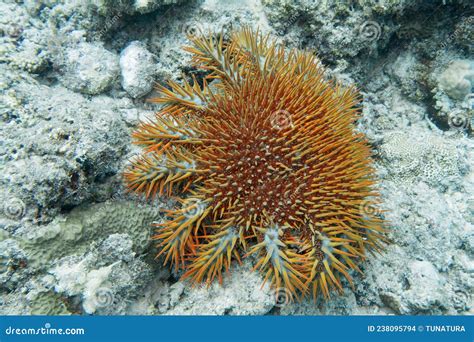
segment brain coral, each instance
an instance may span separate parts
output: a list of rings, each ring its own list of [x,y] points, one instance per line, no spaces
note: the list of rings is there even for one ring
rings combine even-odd
[[[185,270],[184,277],[196,282],[222,280],[222,273],[230,268],[233,261],[252,255],[257,255],[255,266],[275,288],[284,290],[291,299],[309,294],[329,296],[332,289],[342,290],[341,278],[346,278],[352,285],[351,270],[360,271],[356,263],[365,259],[368,251],[380,250],[384,237],[383,220],[377,216],[378,195],[368,145],[363,135],[354,131],[354,123],[359,114],[359,97],[356,90],[325,79],[324,70],[315,56],[309,52],[294,50],[288,52],[268,37],[246,28],[231,34],[229,41],[221,36],[199,36],[189,37],[193,45],[185,48],[193,57],[194,66],[208,72],[201,85],[194,77],[191,83],[184,80],[182,86],[170,80],[168,87],[159,86],[160,96],[154,100],[164,107],[152,120],[141,123],[133,135],[135,143],[144,147],[144,154],[132,161],[124,175],[129,188],[150,198],[157,195],[177,195],[179,206],[167,212],[167,220],[156,225],[159,254],[164,256],[164,262]]]

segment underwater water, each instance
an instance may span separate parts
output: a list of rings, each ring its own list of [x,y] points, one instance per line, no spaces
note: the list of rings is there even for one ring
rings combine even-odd
[[[467,0],[391,0],[299,1],[283,0],[13,1],[0,1],[0,111],[0,311],[1,315],[351,315],[468,315],[473,313],[474,213],[473,133],[474,125],[474,4]],[[184,226],[191,237],[171,235]],[[191,286],[193,280],[213,280],[209,285]],[[275,250],[293,260],[287,266]],[[312,299],[313,284],[319,285],[317,300]],[[261,272],[252,269],[268,256]],[[259,176],[260,166],[270,169],[266,176]],[[266,185],[253,189],[252,179]],[[262,41],[268,34],[268,45],[251,44]],[[224,183],[229,174],[239,181]],[[232,197],[239,188],[244,189],[241,197]],[[142,153],[151,159],[136,162]],[[268,154],[269,160],[252,163]],[[216,256],[209,262],[208,249]],[[247,29],[250,36],[236,34]],[[208,245],[213,240],[221,250]],[[227,189],[220,195],[215,187]]]

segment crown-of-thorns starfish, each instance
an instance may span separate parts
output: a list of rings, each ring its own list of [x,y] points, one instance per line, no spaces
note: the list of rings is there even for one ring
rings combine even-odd
[[[230,268],[233,261],[249,255],[258,255],[255,266],[274,287],[285,289],[292,297],[321,293],[328,298],[332,289],[343,290],[341,279],[345,277],[352,286],[351,270],[361,271],[357,264],[366,258],[367,251],[380,251],[384,241],[384,223],[375,210],[379,196],[374,187],[376,181],[367,141],[362,134],[355,131],[354,124],[359,115],[359,96],[356,90],[325,79],[323,67],[312,53],[294,49],[288,52],[266,36],[246,28],[231,34],[230,39],[198,36],[189,37],[193,45],[184,49],[191,53],[194,66],[208,72],[201,85],[194,78],[181,84],[169,80],[168,87],[159,86],[160,96],[152,101],[164,106],[152,120],[141,123],[133,135],[135,143],[144,147],[143,155],[132,162],[124,174],[128,187],[151,198],[157,195],[180,194],[178,208],[168,211],[163,223],[156,224],[159,256],[164,256],[164,262],[185,270],[184,277],[196,282],[222,281],[222,273]]]

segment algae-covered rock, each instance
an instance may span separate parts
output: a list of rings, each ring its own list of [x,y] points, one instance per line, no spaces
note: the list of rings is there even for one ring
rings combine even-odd
[[[439,83],[441,88],[451,97],[456,100],[464,100],[467,95],[471,93],[474,86],[474,60],[457,60],[452,62],[440,76]]]
[[[53,261],[68,255],[75,254],[79,255],[88,251],[94,241],[102,242],[114,234],[125,233],[131,238],[133,249],[138,254],[143,252],[150,245],[151,224],[160,217],[158,208],[150,205],[142,205],[129,201],[108,201],[103,203],[87,205],[76,208],[69,213],[67,217],[57,219],[49,224],[30,231],[19,243],[25,251],[29,263],[32,267],[45,268]]]
[[[56,293],[49,291],[45,291],[37,294],[31,301],[31,315],[69,315],[71,314],[64,303],[64,299]]]
[[[121,53],[120,59],[121,77],[122,86],[132,98],[137,98],[145,95],[153,89],[154,79],[154,75],[156,72],[156,56],[149,52],[143,44],[137,41],[136,41],[129,44]]]
[[[87,43],[82,43],[77,46],[73,46],[66,51],[61,65],[62,71],[62,75],[60,79],[64,86],[72,90],[91,95],[99,94],[110,88],[114,82],[118,81],[119,73],[119,57],[113,53],[108,51],[99,45]]]

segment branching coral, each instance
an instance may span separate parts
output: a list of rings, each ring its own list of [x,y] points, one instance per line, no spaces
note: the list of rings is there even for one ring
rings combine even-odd
[[[129,188],[147,196],[180,194],[178,208],[168,211],[166,221],[157,225],[158,248],[166,263],[185,270],[184,277],[196,282],[222,281],[222,274],[230,268],[233,261],[252,255],[257,255],[256,267],[274,287],[286,289],[293,297],[321,293],[328,298],[332,289],[342,290],[341,278],[346,278],[352,285],[351,270],[360,271],[357,264],[366,258],[367,252],[381,249],[384,238],[383,222],[372,209],[378,206],[378,197],[368,144],[363,135],[354,131],[354,123],[359,114],[359,97],[356,90],[325,79],[324,70],[317,58],[309,52],[294,50],[288,52],[267,36],[244,29],[232,34],[229,41],[213,37],[191,36],[192,46],[184,48],[193,55],[194,66],[207,71],[208,75],[200,84],[194,79],[181,85],[170,81],[167,87],[159,86],[160,96],[153,101],[164,106],[153,120],[141,123],[133,135],[136,143],[144,147],[144,155],[132,162],[124,176]]]

